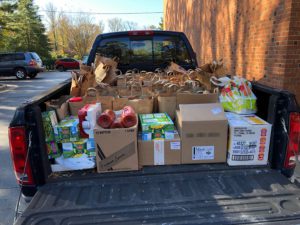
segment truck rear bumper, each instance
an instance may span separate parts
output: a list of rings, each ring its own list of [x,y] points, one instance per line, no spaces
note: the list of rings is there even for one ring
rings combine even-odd
[[[68,179],[50,183],[40,188],[27,209],[15,224],[112,224],[116,223],[127,224],[140,224],[144,223],[161,224],[193,224],[197,223],[210,224],[240,224],[257,223],[282,224],[287,220],[289,224],[300,223],[300,189],[278,172],[265,168],[244,168],[230,167],[223,165],[189,165],[183,166],[149,167],[137,172],[129,172],[98,174],[92,178],[82,177],[82,179]]]

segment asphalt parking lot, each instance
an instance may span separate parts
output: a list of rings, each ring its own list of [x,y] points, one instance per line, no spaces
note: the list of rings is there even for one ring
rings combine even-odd
[[[45,72],[40,74],[34,79],[18,80],[14,77],[0,77],[0,149],[0,220],[0,224],[7,225],[13,223],[14,212],[17,199],[19,192],[19,188],[16,182],[12,167],[9,150],[7,128],[14,114],[15,109],[23,102],[47,90],[70,77],[70,72]],[[22,209],[27,205],[22,202]]]

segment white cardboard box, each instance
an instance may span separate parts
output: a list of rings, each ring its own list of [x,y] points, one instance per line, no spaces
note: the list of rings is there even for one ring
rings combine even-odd
[[[228,118],[229,126],[229,133],[228,148],[227,163],[232,166],[237,165],[266,165],[268,162],[269,147],[271,130],[272,125],[254,115],[240,115],[233,113],[227,112],[226,117]]]

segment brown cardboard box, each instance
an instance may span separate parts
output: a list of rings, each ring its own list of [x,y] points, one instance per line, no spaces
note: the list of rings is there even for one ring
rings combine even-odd
[[[222,104],[215,103],[211,104],[193,104],[181,105],[179,106],[180,110],[176,112],[177,122],[180,133],[182,143],[181,157],[181,161],[183,164],[196,163],[213,163],[226,162],[227,142],[228,123],[221,105]]]
[[[214,93],[203,94],[185,93],[177,93],[177,101],[176,105],[178,110],[180,104],[200,104],[215,103],[219,102],[218,98],[218,94]]]
[[[138,145],[139,165],[140,167],[148,165],[169,165],[180,164],[181,160],[181,143],[180,138],[178,134],[175,134],[175,135],[174,139],[153,140],[149,141],[144,141],[140,138],[138,138]]]
[[[54,110],[56,111],[57,116],[59,120],[63,120],[65,117],[69,115],[68,99],[72,97],[67,95],[66,95],[64,95],[59,98],[60,99],[54,99],[45,102],[46,108],[47,111]]]
[[[105,129],[98,127],[94,129],[94,135],[96,152],[96,156],[97,170],[99,173],[106,172],[124,171],[131,170],[138,170],[138,164],[137,141],[137,125],[131,128],[111,129]]]

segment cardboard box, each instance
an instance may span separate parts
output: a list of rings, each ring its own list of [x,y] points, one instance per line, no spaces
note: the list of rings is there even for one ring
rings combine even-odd
[[[179,105],[184,104],[202,104],[215,103],[219,102],[219,98],[217,93],[200,94],[188,93],[177,93],[177,99],[176,108],[179,109]]]
[[[67,95],[66,95],[64,95],[59,98],[60,99],[53,99],[49,101],[45,102],[46,108],[47,111],[51,110],[55,110],[58,118],[60,120],[62,120],[69,115],[68,99],[72,97]]]
[[[138,163],[137,140],[137,124],[133,127],[128,128],[112,129],[105,129],[98,127],[94,129],[94,136],[96,152],[96,156],[97,170],[99,173],[106,172],[124,171],[133,170],[138,170]]]
[[[156,140],[144,141],[141,139],[141,135],[139,135],[138,142],[138,149],[139,165],[140,167],[148,165],[167,165],[180,164],[181,162],[181,142],[178,133],[175,135],[174,139],[170,140],[165,139],[161,140]]]
[[[179,105],[180,110],[176,112],[178,128],[179,129],[182,143],[181,162],[185,164],[196,163],[217,163],[226,162],[228,123],[221,105],[222,104],[215,103],[211,104],[195,104]]]
[[[228,148],[227,163],[230,165],[266,165],[268,161],[269,147],[270,138],[271,130],[272,125],[254,115],[240,115],[228,112],[226,115],[228,119],[229,123],[229,135]]]

